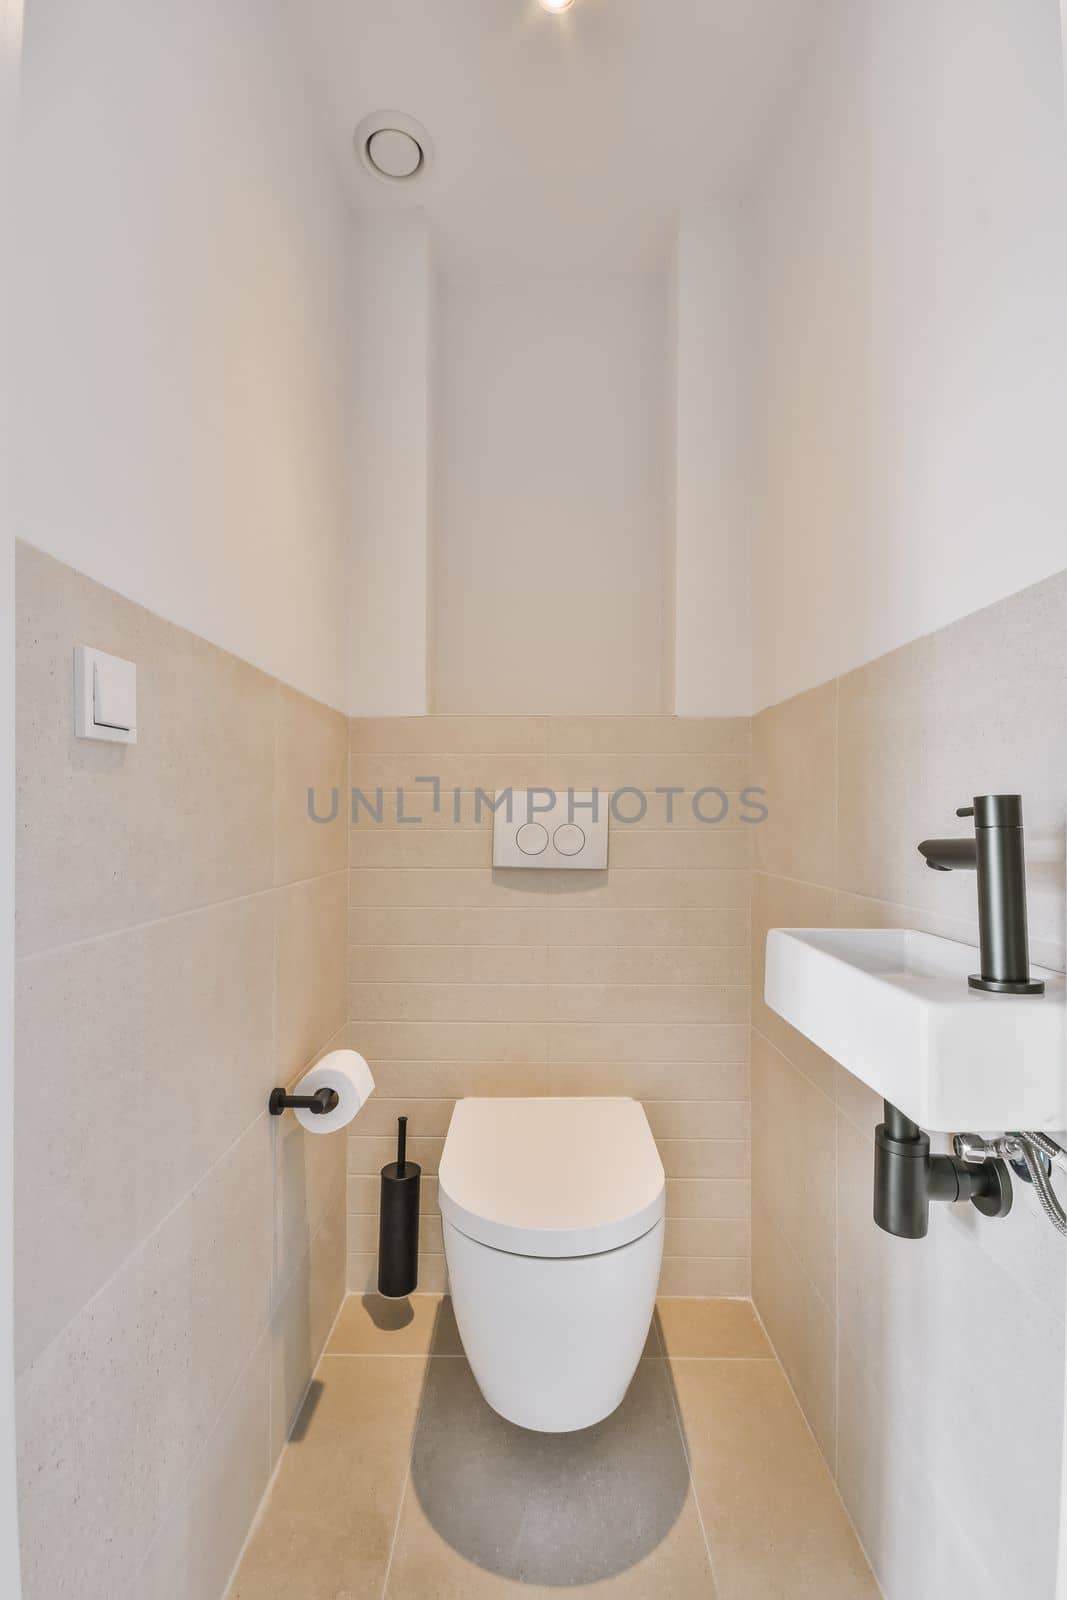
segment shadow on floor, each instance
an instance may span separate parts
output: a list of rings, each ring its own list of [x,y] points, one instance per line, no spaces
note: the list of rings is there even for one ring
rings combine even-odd
[[[299,1443],[304,1440],[312,1423],[315,1413],[324,1393],[325,1385],[320,1379],[316,1378],[311,1381],[296,1420],[289,1435],[288,1443]]]
[[[689,1494],[689,1474],[664,1361],[643,1359],[620,1409],[594,1427],[569,1434],[541,1434],[521,1429],[498,1416],[484,1400],[465,1359],[435,1359],[428,1363],[411,1463],[411,1487],[429,1524],[453,1549],[483,1570],[526,1584],[571,1587],[614,1577],[636,1565],[663,1541],[680,1516]]]
[[[387,1299],[375,1293],[367,1293],[362,1296],[362,1304],[374,1326],[384,1332],[398,1331],[411,1324],[414,1319],[414,1312],[410,1298],[396,1299]]]

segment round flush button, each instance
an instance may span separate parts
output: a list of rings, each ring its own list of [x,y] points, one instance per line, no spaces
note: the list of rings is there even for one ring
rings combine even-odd
[[[544,826],[538,823],[528,822],[518,829],[516,835],[516,842],[520,851],[529,856],[539,855],[547,848],[549,836]]]
[[[586,836],[583,830],[577,824],[569,823],[556,828],[553,838],[553,843],[557,852],[565,856],[574,856],[581,852],[586,842]]]

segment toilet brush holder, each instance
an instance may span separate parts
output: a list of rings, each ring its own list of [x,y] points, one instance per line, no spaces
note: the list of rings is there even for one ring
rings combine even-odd
[[[397,1160],[381,1168],[378,1270],[378,1291],[384,1297],[401,1298],[413,1293],[417,1286],[421,1167],[406,1159],[407,1117],[399,1117],[398,1122]]]

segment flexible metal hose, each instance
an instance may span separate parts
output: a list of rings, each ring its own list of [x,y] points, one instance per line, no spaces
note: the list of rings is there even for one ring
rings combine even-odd
[[[1031,1132],[1026,1136],[1062,1171],[1067,1172],[1067,1152],[1057,1142],[1041,1132]]]
[[[1056,1229],[1063,1235],[1067,1236],[1067,1216],[1056,1195],[1044,1166],[1043,1155],[1053,1153],[1043,1148],[1044,1135],[1029,1133],[1017,1134],[1021,1157],[1026,1167],[1043,1210]],[[1056,1152],[1062,1153],[1054,1141],[1047,1140]]]

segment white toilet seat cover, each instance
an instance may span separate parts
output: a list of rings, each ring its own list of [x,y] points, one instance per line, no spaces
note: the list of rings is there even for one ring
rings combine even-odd
[[[456,1102],[439,1168],[439,1199],[442,1216],[465,1235],[482,1243],[520,1256],[569,1257],[601,1253],[634,1241],[654,1226],[664,1215],[665,1184],[663,1167],[642,1106],[630,1098],[470,1098]]]

